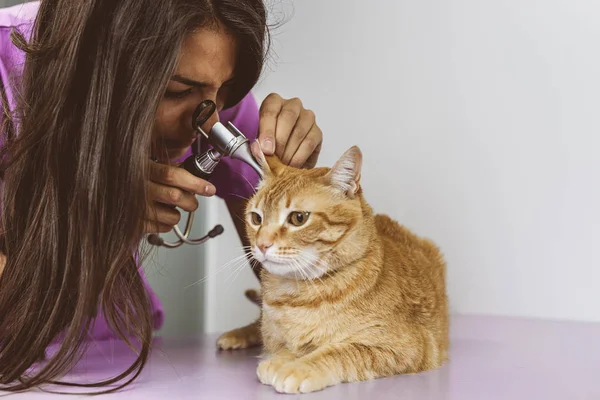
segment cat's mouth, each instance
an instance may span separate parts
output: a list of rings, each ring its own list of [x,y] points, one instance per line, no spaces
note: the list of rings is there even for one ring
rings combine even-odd
[[[289,250],[283,255],[276,252],[268,252],[264,253],[255,248],[253,252],[254,257],[266,270],[272,274],[298,280],[311,280],[316,279],[328,273],[326,268],[320,261],[320,257],[313,251],[308,250],[300,251],[293,251]]]
[[[256,260],[261,263],[267,262],[282,265],[288,265],[294,261],[289,258],[289,254],[287,257],[283,256],[283,257],[275,252],[268,252],[264,253],[255,248],[253,251],[253,255]]]
[[[290,262],[286,262],[281,260],[271,259],[273,258],[266,258],[261,262],[264,263],[268,263],[281,266],[289,266]]]
[[[276,261],[265,260],[262,264],[263,267],[272,274],[288,278],[295,279],[302,279],[303,275],[293,263],[287,263]]]
[[[296,280],[314,280],[328,273],[325,269],[314,265],[301,264],[296,260],[287,261],[266,259],[260,263],[264,268],[272,274]]]

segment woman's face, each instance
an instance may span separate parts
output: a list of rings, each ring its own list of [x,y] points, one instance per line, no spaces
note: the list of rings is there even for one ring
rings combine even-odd
[[[192,127],[192,115],[199,103],[204,100],[209,99],[215,102],[219,111],[222,109],[232,81],[236,62],[237,47],[234,37],[220,25],[216,28],[206,28],[189,35],[184,42],[176,69],[168,84],[167,91],[158,108],[155,122],[154,139],[161,141],[167,149],[168,155],[155,155],[161,158],[166,156],[171,160],[183,156],[193,143],[197,136]],[[209,129],[218,119],[216,111],[206,125]]]

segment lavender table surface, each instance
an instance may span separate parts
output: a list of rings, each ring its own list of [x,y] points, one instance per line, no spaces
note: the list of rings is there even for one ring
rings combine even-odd
[[[515,318],[462,316],[453,318],[451,332],[451,360],[441,369],[416,375],[395,377],[360,383],[344,384],[306,395],[282,395],[258,382],[255,374],[258,350],[219,352],[215,349],[216,336],[210,335],[197,340],[159,339],[156,343],[149,364],[135,383],[120,392],[99,397],[134,400],[149,399],[204,399],[235,400],[300,398],[305,399],[350,399],[489,400],[503,399],[512,400],[568,400],[600,399],[600,380],[597,375],[600,362],[600,324],[519,319]],[[101,342],[93,345],[69,378],[79,382],[110,377],[123,370],[134,357],[121,342]],[[15,396],[31,399],[44,399],[57,395],[40,392],[29,392]]]

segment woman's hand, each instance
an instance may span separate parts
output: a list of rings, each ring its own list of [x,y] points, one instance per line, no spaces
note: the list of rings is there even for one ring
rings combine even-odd
[[[316,122],[314,113],[310,110],[304,108],[301,101],[296,98],[286,100],[277,94],[273,93],[266,97],[260,108],[260,117],[258,138],[262,151],[266,155],[277,155],[284,164],[299,168],[311,168],[316,165],[322,144],[322,133]],[[257,145],[253,144],[253,152],[257,155]]]
[[[198,209],[198,201],[195,195],[210,196],[214,195],[216,191],[215,187],[210,183],[194,176],[183,168],[176,166],[170,166],[159,163],[151,163],[151,181],[149,185],[149,198],[151,202],[145,222],[145,233],[167,233],[181,220],[181,213],[174,207],[178,207],[189,212]]]

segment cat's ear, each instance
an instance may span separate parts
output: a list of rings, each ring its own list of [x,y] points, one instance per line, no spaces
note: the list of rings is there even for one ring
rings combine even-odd
[[[277,176],[281,174],[286,167],[286,165],[282,163],[278,157],[274,155],[270,155],[272,156],[265,156],[266,162],[268,166],[269,170],[269,171],[272,175]]]
[[[259,165],[264,172],[269,172],[269,167],[258,141],[253,141],[250,146],[252,154]]]
[[[259,143],[257,141],[252,143],[251,148],[253,154],[258,163],[263,170],[266,175],[279,175],[285,166],[276,156],[265,156],[260,147]]]
[[[357,146],[353,146],[345,152],[335,164],[327,175],[329,183],[343,192],[352,199],[360,189],[360,180],[362,164],[362,153]]]

